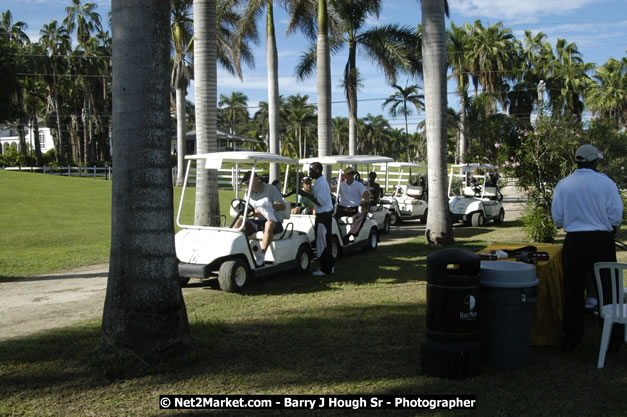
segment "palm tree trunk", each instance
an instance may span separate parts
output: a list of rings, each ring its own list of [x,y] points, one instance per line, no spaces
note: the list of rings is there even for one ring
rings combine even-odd
[[[39,126],[36,112],[33,112],[30,117],[32,125],[32,130],[31,134],[33,135],[33,140],[35,149],[36,163],[37,166],[43,166],[43,157],[41,151],[41,145],[39,137]]]
[[[325,156],[330,155],[331,149],[331,119],[332,115],[331,106],[331,85],[330,52],[328,38],[328,23],[327,0],[318,0],[318,28],[317,51],[317,80],[318,114],[318,156]],[[329,179],[331,175],[331,167],[325,164],[324,169],[324,176]]]
[[[217,126],[217,85],[216,62],[217,53],[216,44],[216,0],[197,0],[193,2],[194,25],[194,67],[196,115],[197,153],[217,152],[216,130]],[[204,169],[197,169],[196,178],[196,184],[195,225],[219,225],[220,219],[220,211],[218,195],[217,171]]]
[[[357,97],[356,50],[356,42],[349,42],[349,53],[348,78],[346,83],[347,95],[347,100],[349,108],[349,155],[355,155],[357,152],[357,137],[358,125],[357,110],[358,106]]]
[[[184,162],[186,147],[186,141],[185,104],[185,99],[186,91],[181,87],[177,87],[175,91],[176,93],[176,109],[177,131],[176,147],[177,157],[177,172],[175,185],[178,187],[182,187],[184,182],[184,174],[185,166]]]
[[[53,85],[54,105],[56,114],[57,130],[58,142],[59,148],[57,151],[57,157],[59,164],[63,165],[65,161],[64,154],[64,144],[62,131],[61,126],[60,110],[58,96],[58,90],[56,82],[56,70],[53,66]]]
[[[267,56],[268,80],[268,115],[270,138],[270,153],[279,154],[278,144],[280,128],[279,109],[279,94],[278,71],[278,57],[274,24],[273,11],[273,0],[268,0],[267,5],[267,19],[266,38],[267,42],[266,49]],[[274,163],[270,165],[269,179],[271,184],[275,180],[280,178],[280,168],[279,164]]]
[[[178,281],[177,261],[174,244],[173,195],[170,166],[169,101],[169,1],[146,2],[142,0],[112,0],[113,42],[113,107],[114,175],[112,197],[112,224],[110,265],[101,330],[101,344],[108,349],[148,361],[177,350],[190,342],[187,313]],[[139,61],[146,65],[135,65]]]
[[[429,212],[425,234],[427,242],[438,245],[453,243],[452,225],[447,194],[446,135],[445,117],[447,113],[446,46],[446,36],[444,16],[444,2],[440,0],[422,0],[423,44],[422,42],[425,100],[425,113],[427,144],[428,176],[429,186]]]
[[[406,101],[404,104],[404,116],[405,122],[406,138],[407,156],[407,160],[409,163],[410,159],[410,142],[408,132],[408,123],[407,112]]]
[[[466,100],[463,94],[460,99],[460,110],[459,133],[459,159],[461,163],[465,163],[466,145],[466,131],[465,133],[466,125]]]
[[[17,94],[17,99],[19,108],[22,114],[19,118],[17,127],[19,139],[20,150],[25,159],[28,159],[28,155],[26,141],[25,136],[25,126],[27,122],[26,114],[24,111],[24,91],[21,85],[18,85]]]

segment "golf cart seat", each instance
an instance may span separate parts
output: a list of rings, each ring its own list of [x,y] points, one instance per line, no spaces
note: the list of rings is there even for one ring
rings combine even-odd
[[[354,221],[352,216],[342,216],[338,218],[338,223],[342,225],[353,224]]]
[[[493,186],[486,186],[484,190],[484,196],[490,198],[497,198],[497,187]]]
[[[474,187],[466,186],[463,190],[463,195],[466,197],[474,197],[476,193],[475,194],[475,189],[472,188]]]
[[[279,233],[275,233],[273,236],[273,242],[281,239],[285,236],[289,237],[292,233],[285,233],[289,229],[293,229],[293,224],[285,221],[290,218],[291,210],[291,202],[285,202],[285,209],[280,212],[283,217],[283,231]],[[255,239],[262,240],[264,232],[263,231],[259,231],[250,237]]]
[[[423,186],[417,185],[419,186],[414,186],[410,185],[406,188],[405,192],[409,197],[413,197],[418,199],[422,198],[423,192]]]

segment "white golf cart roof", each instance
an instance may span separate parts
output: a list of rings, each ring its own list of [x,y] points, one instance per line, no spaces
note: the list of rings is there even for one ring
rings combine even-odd
[[[410,162],[394,161],[396,162],[391,162],[387,163],[388,168],[424,168],[427,166],[422,164]],[[385,165],[385,164],[376,164],[379,165]]]
[[[469,164],[457,164],[451,165],[451,168],[461,168],[480,169],[496,169],[496,166],[489,164],[467,163]]]
[[[190,155],[186,155],[185,158],[189,160],[206,160],[206,168],[214,169],[219,168],[222,162],[227,162],[239,164],[248,163],[252,164],[256,162],[277,163],[296,164],[295,160],[291,158],[267,152],[245,151],[229,151],[225,152],[218,152]]]

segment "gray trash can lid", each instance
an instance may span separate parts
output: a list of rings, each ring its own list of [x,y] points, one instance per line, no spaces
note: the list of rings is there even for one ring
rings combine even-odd
[[[520,262],[506,261],[481,261],[480,283],[482,286],[506,288],[521,288],[532,287],[538,285],[539,281],[536,276],[536,266]]]

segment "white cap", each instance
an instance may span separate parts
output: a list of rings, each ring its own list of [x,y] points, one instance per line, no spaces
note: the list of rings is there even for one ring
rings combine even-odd
[[[575,156],[575,160],[582,162],[588,162],[593,161],[599,159],[603,159],[603,155],[591,144],[584,144],[577,149]]]

